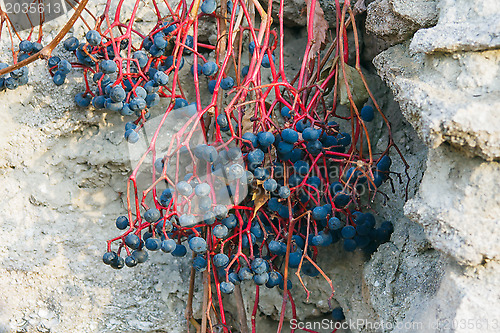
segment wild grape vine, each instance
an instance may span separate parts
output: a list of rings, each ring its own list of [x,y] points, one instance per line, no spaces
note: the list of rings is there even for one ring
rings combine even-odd
[[[256,330],[256,315],[260,288],[280,288],[284,292],[278,331],[283,327],[286,306],[290,306],[295,319],[295,305],[290,291],[293,287],[290,278],[292,268],[309,298],[302,276],[322,276],[334,291],[334,284],[317,263],[318,251],[331,251],[331,244],[341,242],[344,251],[351,252],[360,249],[371,255],[381,243],[388,241],[393,230],[392,222],[377,223],[370,206],[385,182],[391,179],[391,160],[388,154],[391,147],[399,152],[392,139],[391,127],[374,98],[361,71],[354,9],[348,0],[342,5],[335,0],[337,22],[333,40],[328,40],[329,28],[318,1],[306,0],[308,40],[299,71],[291,76],[285,69],[283,12],[285,0],[280,1],[276,23],[270,14],[276,4],[270,0],[265,8],[256,0],[209,0],[179,1],[175,6],[166,1],[152,0],[149,7],[157,22],[145,32],[145,23],[135,20],[142,1],[117,1],[107,0],[103,13],[88,13],[94,22],[84,22],[88,29],[85,36],[68,36],[59,47],[66,51],[67,59],[49,55],[67,31],[63,31],[45,48],[32,38],[33,28],[14,53],[14,66],[3,65],[1,74],[10,71],[10,77],[1,77],[0,86],[9,89],[24,82],[25,63],[44,57],[54,84],[63,85],[72,70],[83,75],[83,88],[75,97],[76,105],[120,113],[126,120],[123,136],[131,146],[146,142],[127,184],[127,211],[114,222],[121,233],[108,241],[103,261],[114,268],[133,267],[146,261],[151,253],[164,252],[180,258],[192,252],[191,298],[195,274],[202,271],[204,282],[203,312],[200,322],[191,318],[190,300],[185,317],[201,332],[213,332],[217,326],[225,332],[236,330],[247,332],[245,312],[238,328],[230,328],[225,317],[223,294],[240,293],[239,283],[254,283],[256,290],[255,304],[251,317],[252,333]],[[385,151],[373,152],[367,127],[377,116],[384,120],[389,140]],[[201,19],[212,24],[217,33],[214,43],[202,43],[197,39]],[[353,28],[356,57],[353,68],[348,65],[347,28]],[[163,99],[169,102],[150,130],[146,130],[152,111]],[[138,183],[138,173],[148,173],[152,180],[148,183]],[[73,23],[86,8],[83,0],[72,17]],[[347,117],[338,113],[339,102],[346,105],[350,113]],[[334,317],[340,321],[345,316],[335,308]],[[160,138],[168,132],[172,134],[166,141]]]

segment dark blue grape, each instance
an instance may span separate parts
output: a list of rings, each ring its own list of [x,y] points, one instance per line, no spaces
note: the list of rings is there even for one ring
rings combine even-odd
[[[302,132],[302,136],[304,140],[312,142],[313,141],[315,141],[319,139],[321,132],[321,130],[308,127]]]
[[[267,270],[267,266],[265,261],[261,258],[255,258],[251,263],[251,267],[252,271],[256,274],[262,274],[266,272]]]
[[[296,127],[296,129],[297,131],[302,133],[305,129],[311,126],[311,122],[305,118],[297,122]]]
[[[318,206],[320,207],[315,207],[312,211],[312,218],[317,221],[326,219],[329,212],[328,211],[324,206]]]
[[[140,245],[141,241],[139,237],[136,235],[132,233],[130,234],[128,234],[125,238],[125,244],[132,249],[138,249]]]
[[[48,67],[51,68],[58,65],[61,60],[60,58],[56,56],[53,56],[49,58],[48,63]],[[95,78],[95,75],[94,76]]]
[[[76,95],[75,96],[75,103],[80,107],[88,107],[90,104],[92,97],[90,94],[86,94],[86,96],[83,95],[86,93],[80,93]]]
[[[291,111],[287,106],[283,106],[285,107],[282,107],[281,112],[280,110],[281,115],[285,118],[291,118],[292,114],[291,116]]]
[[[103,255],[103,259],[102,259],[105,264],[109,265],[114,261],[116,260],[117,256],[118,255],[114,252],[107,252]]]
[[[266,287],[271,288],[272,288],[278,285],[283,282],[283,277],[280,272],[275,271],[273,271],[269,273],[269,278],[266,284]]]
[[[117,65],[114,61],[110,60],[103,60],[100,65],[100,68],[103,73],[107,74],[111,74],[117,71]]]
[[[342,228],[341,232],[342,238],[346,239],[350,239],[354,237],[356,234],[356,229],[352,226],[349,225]]]
[[[291,280],[289,279],[287,279],[287,290],[292,290],[293,286]],[[281,290],[284,290],[285,288],[284,281],[281,281],[278,285]]]
[[[285,142],[292,144],[296,143],[298,140],[298,133],[294,130],[289,128],[282,131],[281,136]]]
[[[171,252],[172,256],[179,257],[183,257],[186,255],[187,251],[186,247],[185,246],[181,244],[177,244],[175,249]]]
[[[180,194],[184,196],[190,196],[193,192],[192,186],[187,182],[185,181],[181,181],[176,185],[176,189],[178,192]]]
[[[160,249],[161,247],[161,243],[160,239],[151,237],[145,241],[145,246],[148,250],[152,251],[156,251]]]
[[[247,158],[248,163],[250,168],[255,168],[263,162],[265,156],[263,151],[259,149],[256,149],[248,153]]]
[[[334,197],[334,203],[335,207],[339,209],[344,208],[348,204],[350,200],[350,196],[342,192],[338,192]]]
[[[214,213],[218,219],[222,219],[226,217],[228,213],[228,210],[226,206],[224,205],[216,205],[218,206],[214,207]]]
[[[241,281],[250,280],[253,278],[253,272],[247,267],[243,267],[239,269],[238,276]]]
[[[275,179],[274,179],[271,178],[264,181],[263,186],[266,191],[272,192],[276,190],[278,186],[278,185]]]
[[[229,294],[233,293],[235,287],[233,283],[231,282],[221,282],[220,284],[220,288],[221,292],[225,294]]]
[[[208,89],[211,95],[212,94],[214,93],[217,82],[216,80],[210,80],[208,83]]]
[[[278,153],[282,155],[291,153],[294,147],[294,145],[293,144],[282,141],[278,143],[277,148]]]
[[[211,76],[215,75],[218,71],[219,69],[218,65],[215,62],[211,61],[207,61],[202,67],[202,73],[207,76]]]
[[[124,100],[125,100],[127,94],[126,93],[122,86],[118,85],[111,88],[110,91],[109,95],[113,102],[121,102]]]
[[[135,267],[138,263],[136,259],[132,256],[127,256],[125,259],[125,265],[128,267]]]
[[[294,268],[298,268],[302,257],[302,252],[300,251],[294,251],[296,252],[291,252],[289,256],[289,267]]]
[[[150,108],[155,106],[159,103],[160,97],[157,93],[155,93],[147,95],[145,100],[146,102],[147,107],[151,107]]]
[[[92,105],[97,109],[101,109],[105,108],[105,102],[106,100],[105,96],[95,96],[92,100]]]
[[[163,49],[166,47],[167,43],[166,38],[165,40],[165,35],[161,31],[157,33],[156,33],[153,39],[153,45],[157,47],[159,49]]]
[[[228,280],[235,285],[236,285],[240,284],[241,280],[239,278],[237,273],[233,272],[232,272],[228,274]]]
[[[304,176],[308,174],[310,166],[309,165],[306,161],[298,161],[294,163],[294,169],[297,174],[300,175]]]
[[[265,53],[261,64],[263,68],[270,68],[271,66],[271,62],[269,57],[267,53]],[[271,55],[272,63],[276,62],[275,61],[275,55],[273,54]]]
[[[21,52],[30,53],[33,51],[33,44],[32,42],[27,40],[22,40],[19,45],[19,49]]]
[[[85,36],[87,41],[90,45],[95,46],[99,45],[101,41],[101,36],[98,31],[93,30],[91,30],[87,32],[86,36]]]
[[[388,172],[392,164],[392,160],[391,159],[388,155],[384,155],[384,156],[380,158],[379,162],[377,164],[377,170]]]
[[[343,321],[345,318],[343,311],[341,307],[337,307],[332,310],[332,314],[331,315],[334,320],[339,321]]]
[[[206,252],[207,248],[207,245],[206,240],[200,237],[194,237],[189,240],[189,246],[192,251],[198,253],[202,253]]]
[[[328,222],[328,228],[331,230],[339,230],[344,227],[344,225],[342,221],[341,221],[336,217],[332,217]]]
[[[176,242],[172,239],[168,239],[163,241],[162,240],[161,249],[162,251],[166,253],[170,253],[176,249]]]
[[[214,266],[218,268],[225,267],[227,266],[229,262],[229,257],[225,254],[221,253],[217,253],[213,258],[213,262]]]
[[[132,256],[137,262],[138,263],[142,263],[146,262],[149,256],[148,252],[144,250],[136,250],[132,252]]]
[[[234,80],[233,78],[229,76],[221,80],[220,87],[224,90],[229,90],[233,88],[234,84]]]
[[[67,51],[75,51],[78,47],[80,43],[76,37],[69,37],[64,41],[63,46]]]
[[[200,256],[196,256],[193,260],[193,266],[196,271],[201,272],[205,271],[207,266],[207,261],[204,257]]]
[[[124,267],[124,259],[121,257],[117,256],[110,265],[112,268],[116,269],[120,269]]]
[[[221,127],[227,127],[229,126],[229,122],[226,115],[224,114],[219,114],[216,119],[217,124]]]
[[[198,184],[195,188],[195,194],[200,197],[205,197],[209,195],[211,190],[209,184],[205,183],[200,183],[202,184]]]
[[[307,143],[306,148],[309,153],[314,156],[317,155],[322,152],[323,147],[322,143],[318,140],[314,141],[312,141]]]
[[[129,226],[129,221],[127,217],[125,216],[121,216],[116,219],[116,227],[121,230],[127,229]]]
[[[269,279],[269,276],[267,272],[265,272],[261,274],[255,274],[253,277],[253,281],[254,279],[255,284],[259,285],[263,285],[267,283]]]
[[[153,223],[159,220],[161,216],[160,212],[158,209],[154,208],[149,208],[144,214],[144,218],[147,222],[152,223]]]
[[[264,180],[268,178],[269,178],[269,170],[265,168],[259,167],[257,167],[254,171],[254,175],[256,179],[260,180]]]
[[[212,232],[215,237],[221,239],[225,238],[228,234],[229,232],[228,228],[224,225],[222,224],[218,224],[220,225],[216,225],[213,229]]]
[[[370,122],[373,121],[374,117],[374,108],[370,105],[366,105],[361,109],[360,114],[361,119],[366,122]]]
[[[224,225],[229,229],[232,229],[238,225],[238,221],[235,215],[233,214],[229,214],[229,216],[223,219],[221,222]]]
[[[253,54],[256,46],[254,41],[253,41],[249,43],[249,50],[250,54]]]
[[[169,76],[165,73],[161,71],[158,71],[154,74],[153,79],[159,86],[166,86],[169,80]]]
[[[244,66],[241,71],[241,73],[242,77],[246,77],[248,74],[249,70],[249,66]]]
[[[351,141],[351,137],[349,133],[343,132],[341,133],[339,133],[337,137],[338,144],[339,144],[345,147],[349,145],[350,145]]]
[[[70,62],[66,60],[61,60],[58,64],[58,71],[66,75],[67,74],[72,71],[72,66]]]

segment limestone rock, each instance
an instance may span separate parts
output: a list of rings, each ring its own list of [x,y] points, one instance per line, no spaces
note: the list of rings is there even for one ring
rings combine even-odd
[[[446,141],[462,149],[467,153],[480,156],[488,160],[498,159],[500,155],[500,117],[494,116],[500,111],[500,100],[498,96],[500,89],[500,51],[486,51],[479,53],[473,52],[456,54],[452,57],[440,54],[429,56],[418,54],[414,55],[409,53],[406,45],[397,45],[383,52],[374,59],[374,64],[383,78],[391,87],[401,105],[403,113],[409,122],[414,126],[421,137],[432,149]]]
[[[462,263],[478,265],[486,258],[498,260],[500,256],[500,245],[498,241],[500,234],[500,208],[498,204],[500,200],[500,180],[498,176],[500,172],[500,164],[495,162],[486,162],[478,158],[472,159],[465,158],[454,149],[444,146],[430,151],[426,170],[417,196],[406,205],[405,211],[408,216],[423,225],[427,235],[434,247],[446,253]]]
[[[419,30],[415,35],[411,43],[410,48],[411,52],[423,52],[427,53],[440,52],[477,51],[496,49],[500,48],[500,3],[496,1],[454,1],[444,0],[441,5],[442,8],[440,14],[439,23],[433,28]]]
[[[436,24],[438,17],[439,12],[438,7],[439,0],[390,0],[390,3],[392,6],[393,11],[402,17],[415,23],[420,27],[428,27]]]
[[[409,38],[419,27],[417,24],[395,13],[389,0],[378,0],[369,4],[367,10],[366,27],[367,31],[374,34],[383,39],[390,44],[393,45],[397,44]]]

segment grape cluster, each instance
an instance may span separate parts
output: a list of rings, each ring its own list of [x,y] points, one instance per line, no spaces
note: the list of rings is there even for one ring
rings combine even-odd
[[[390,133],[387,148],[381,152],[373,153],[367,129],[380,113],[390,132],[390,125],[374,100],[353,101],[352,92],[347,94],[349,115],[339,115],[337,108],[342,99],[328,91],[341,91],[349,54],[347,39],[342,30],[337,31],[336,41],[327,52],[319,52],[325,41],[315,40],[314,24],[307,26],[309,42],[300,70],[293,79],[285,70],[283,52],[283,12],[278,15],[280,31],[270,28],[270,16],[256,3],[209,0],[179,3],[175,8],[166,3],[167,12],[162,12],[156,0],[151,1],[157,22],[144,33],[136,16],[141,1],[137,0],[131,13],[126,12],[121,0],[116,8],[107,0],[103,15],[90,15],[96,21],[85,35],[67,37],[62,44],[63,52],[46,60],[54,85],[61,86],[72,72],[83,74],[83,84],[73,100],[80,107],[115,112],[127,118],[123,136],[129,144],[138,143],[146,122],[161,118],[154,133],[143,138],[151,140],[129,179],[127,198],[127,214],[116,219],[115,223],[121,234],[109,241],[102,261],[113,268],[133,267],[147,261],[151,252],[163,252],[182,258],[192,252],[192,272],[205,272],[204,277],[215,284],[222,324],[226,326],[220,294],[231,294],[239,284],[251,281],[256,287],[279,288],[284,291],[283,302],[294,302],[288,290],[293,288],[288,268],[296,269],[301,285],[308,291],[300,276],[323,276],[334,290],[332,283],[316,262],[320,251],[362,251],[369,255],[390,238],[395,226],[389,221],[377,221],[371,204],[386,182],[392,182],[390,148],[395,146]],[[0,79],[0,90],[13,89],[28,82],[28,68],[23,66]],[[200,43],[197,35],[199,18],[213,20],[217,38],[208,44]],[[23,39],[14,55],[15,63],[41,51],[42,44]],[[151,171],[153,180],[144,191],[139,191],[137,173],[144,170]],[[160,103],[161,97],[166,101],[163,116],[151,118],[151,110]],[[343,309],[335,308],[331,315],[336,320],[345,320]],[[165,147],[157,139],[167,132],[174,132]],[[320,19],[321,7],[313,0],[318,11],[308,23]],[[214,304],[210,295],[208,309]]]
[[[20,86],[26,85],[29,80],[29,70],[27,66],[23,66],[10,72],[8,75],[2,75],[0,78],[0,91],[9,90],[13,90]],[[42,50],[43,46],[40,42],[33,42],[29,40],[22,40],[19,44],[19,49],[14,55],[16,61],[14,62],[16,63],[20,62],[37,53]],[[0,63],[0,70],[7,68],[9,65],[5,63]]]

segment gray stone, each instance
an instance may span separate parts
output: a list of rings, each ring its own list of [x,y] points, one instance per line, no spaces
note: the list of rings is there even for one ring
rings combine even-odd
[[[406,45],[397,45],[379,54],[373,61],[379,73],[394,91],[396,99],[400,102],[404,116],[416,129],[420,136],[432,149],[446,141],[462,149],[469,155],[477,155],[489,160],[498,159],[500,155],[500,117],[491,116],[499,113],[500,105],[499,95],[500,91],[500,51],[494,51],[459,53],[451,57],[441,54],[426,56],[419,54],[414,55],[409,53]]]
[[[409,38],[419,27],[417,24],[405,18],[394,12],[394,11],[389,0],[378,0],[369,4],[367,9],[366,26],[367,31],[376,35],[392,45],[397,44]]]
[[[442,0],[439,23],[433,28],[419,30],[415,35],[410,45],[411,52],[423,52],[427,53],[438,52],[479,51],[500,48],[500,2],[492,0],[484,1],[480,0],[466,1],[462,0],[458,1]]]
[[[405,213],[412,219],[422,224],[429,239],[434,247],[446,253],[461,263],[473,265],[479,264],[486,259],[493,259],[498,260],[500,256],[500,245],[498,241],[500,234],[500,191],[500,164],[495,162],[486,162],[480,158],[468,159],[454,149],[444,146],[430,151],[427,167],[417,196],[408,202],[405,208]]]
[[[439,0],[390,0],[390,3],[392,6],[393,11],[402,17],[415,23],[420,27],[428,27],[436,24],[438,17],[439,12],[438,7]]]

